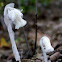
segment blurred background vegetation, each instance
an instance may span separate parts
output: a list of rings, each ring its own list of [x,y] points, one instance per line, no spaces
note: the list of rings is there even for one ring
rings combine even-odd
[[[62,16],[62,0],[38,0],[37,5],[38,9],[37,7],[38,11],[37,10],[38,14],[38,18],[37,16],[38,20],[38,26],[37,24],[38,28],[39,30],[40,28],[41,32],[44,32],[44,34],[47,29],[48,31],[50,26],[51,29],[50,25],[49,28],[47,25],[44,27],[43,26],[44,25],[45,25],[46,22],[47,22],[48,20],[48,26],[50,22],[51,23],[52,21],[54,24],[55,27],[55,23],[59,21],[60,21],[61,24]],[[21,10],[22,9],[23,9],[22,13],[24,14],[24,19],[26,19],[28,23],[27,24],[26,30],[27,32],[31,29],[29,28],[34,28],[35,27],[34,24],[35,19],[35,15],[36,9],[35,11],[36,6],[35,8],[36,0],[0,0],[0,23],[1,21],[0,26],[0,30],[2,25],[3,27],[2,28],[6,30],[5,27],[3,20],[4,19],[3,16],[4,7],[8,4],[13,2],[14,4],[15,2],[15,8],[17,8]],[[50,34],[49,35],[53,36],[52,35],[52,33],[46,32]],[[43,24],[43,25],[40,24],[42,23],[40,22],[44,22],[45,22],[45,23],[44,23]],[[52,27],[51,31],[52,31],[53,27]],[[51,25],[53,26],[53,24]],[[59,15],[58,16],[58,14],[59,14]],[[29,23],[29,21],[30,21],[30,22]],[[53,21],[54,21],[55,22],[53,22]]]
[[[0,0],[0,13],[3,13],[3,8],[4,10],[5,5],[11,2],[14,2],[15,3],[15,7],[19,8],[18,7],[21,9],[23,9],[23,13],[26,13],[33,12],[34,14],[35,10],[35,0],[15,0],[17,1],[13,0]],[[40,6],[44,5],[42,6],[47,6],[54,0],[38,0],[38,6],[42,7]],[[41,13],[39,11],[41,10],[38,10],[38,13]],[[20,6],[19,7],[19,5],[20,5]]]

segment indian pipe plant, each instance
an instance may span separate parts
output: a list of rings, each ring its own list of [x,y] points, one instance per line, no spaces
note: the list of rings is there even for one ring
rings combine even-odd
[[[51,45],[50,40],[47,36],[43,36],[40,40],[40,46],[41,46],[44,58],[44,62],[49,62],[47,58],[47,57],[46,53],[54,51],[54,49]]]
[[[11,4],[7,4],[5,7],[4,12],[4,21],[7,27],[7,28],[11,42],[12,46],[13,53],[15,57],[16,61],[21,62],[19,53],[16,46],[15,40],[14,37],[15,39],[14,33],[12,29],[12,24],[16,25],[15,26],[15,29],[19,29],[21,27],[25,26],[27,22],[22,18],[23,16],[23,15],[20,10],[19,10],[15,8],[14,7],[14,3],[9,3]]]

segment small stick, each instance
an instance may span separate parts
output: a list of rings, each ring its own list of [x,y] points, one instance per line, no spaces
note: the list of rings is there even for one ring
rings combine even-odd
[[[36,18],[34,24],[35,22],[35,40],[34,49],[33,54],[35,54],[37,45],[37,0],[36,1],[36,11],[35,16]]]
[[[29,45],[27,41],[27,36],[25,30],[25,29],[26,28],[22,27],[24,33],[25,41],[29,52],[30,50]]]

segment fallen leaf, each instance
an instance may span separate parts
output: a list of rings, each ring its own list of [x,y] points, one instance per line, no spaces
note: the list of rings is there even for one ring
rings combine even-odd
[[[2,37],[0,41],[0,47],[10,47],[10,43],[9,45],[6,40]]]

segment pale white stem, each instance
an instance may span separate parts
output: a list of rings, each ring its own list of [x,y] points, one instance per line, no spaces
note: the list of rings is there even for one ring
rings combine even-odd
[[[51,60],[48,60],[48,62],[51,62]]]
[[[12,46],[13,53],[15,57],[16,61],[22,62],[20,60],[20,56],[18,51],[16,45],[14,38],[14,33],[12,29],[11,25],[10,23],[7,27],[9,34]]]
[[[43,46],[43,41],[42,43],[43,39],[41,42],[41,46],[44,58],[44,62],[48,62],[46,53]]]

